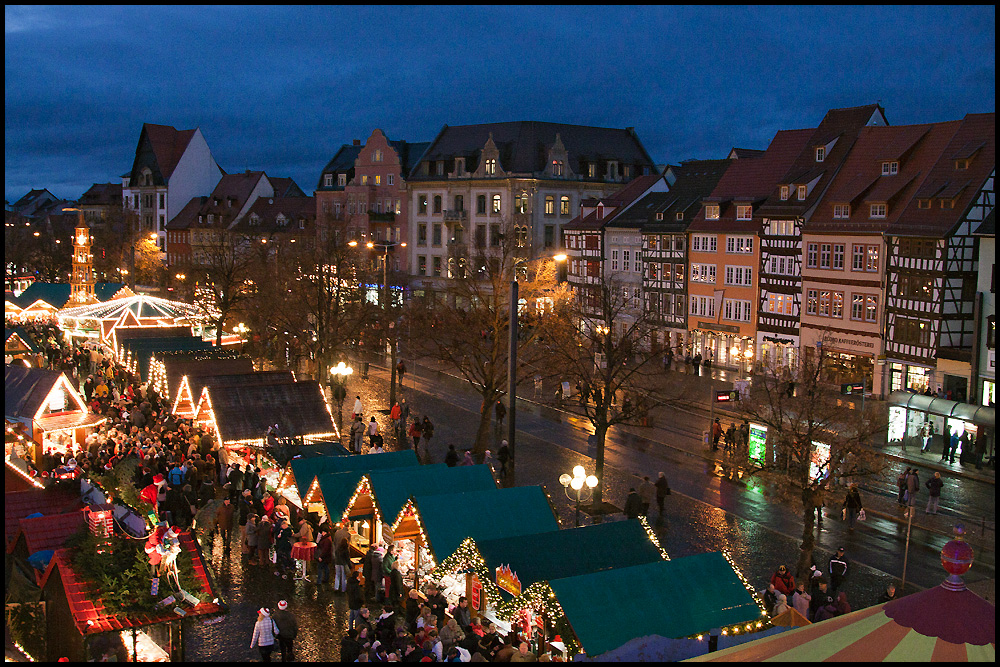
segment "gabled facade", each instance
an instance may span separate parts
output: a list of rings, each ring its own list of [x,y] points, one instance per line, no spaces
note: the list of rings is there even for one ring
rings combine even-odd
[[[414,293],[420,295],[440,289],[477,248],[498,245],[505,226],[513,229],[519,251],[527,259],[557,254],[564,225],[572,220],[584,200],[606,197],[637,177],[654,174],[655,166],[632,129],[601,128],[526,121],[450,127],[446,125],[425,152],[408,177],[411,212],[411,232],[408,241],[414,275]]]
[[[627,291],[624,298],[634,301],[633,307],[637,312],[641,307],[642,268],[641,257],[642,238],[639,226],[615,228],[612,234],[607,228],[641,198],[650,192],[664,192],[669,185],[661,175],[650,175],[637,178],[624,188],[604,198],[583,200],[580,214],[564,226],[562,234],[567,257],[567,279],[584,305],[595,313],[600,307],[600,286],[613,279],[619,288]]]
[[[688,227],[689,266],[688,285],[688,326],[691,356],[699,354],[712,364],[747,371],[752,369],[755,353],[760,261],[760,219],[754,217],[755,210],[766,201],[806,145],[814,130],[789,130],[778,132],[762,156],[736,159],[727,169]]]
[[[119,183],[95,183],[81,196],[77,203],[77,208],[83,212],[86,221],[92,228],[104,225],[108,219],[121,211],[123,203],[123,186]]]
[[[178,130],[170,126],[145,123],[141,131],[131,171],[123,180],[122,197],[126,207],[139,217],[142,234],[156,234],[159,248],[165,254],[167,245],[166,226],[194,197],[209,195],[218,184],[224,173],[215,160],[200,129]]]
[[[924,378],[931,389],[954,401],[966,402],[971,394],[971,364],[976,332],[974,315],[977,287],[977,239],[973,234],[995,207],[995,114],[969,114],[960,122],[937,124],[948,128],[948,143],[934,155],[934,161],[923,173],[927,174],[910,198],[899,202],[904,208],[901,216],[886,229],[887,261],[886,360],[890,390],[910,388],[909,378]]]
[[[765,202],[754,213],[755,218],[759,218],[761,259],[759,283],[757,350],[758,362],[765,371],[775,372],[779,369],[795,367],[798,357],[801,284],[802,227],[815,209],[823,194],[843,164],[862,127],[887,125],[882,107],[874,105],[830,110],[816,129],[802,152]]]
[[[975,392],[972,398],[975,403],[986,406],[994,406],[996,397],[996,324],[995,320],[996,264],[995,233],[995,207],[974,232],[979,241],[978,270],[978,282],[975,309],[977,328],[977,335],[972,362],[973,376],[972,386]]]

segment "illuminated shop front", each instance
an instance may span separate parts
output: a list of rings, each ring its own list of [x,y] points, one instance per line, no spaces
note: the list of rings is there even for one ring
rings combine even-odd
[[[701,354],[703,363],[707,362],[711,365],[726,367],[748,372],[752,370],[755,356],[755,343],[753,338],[740,335],[739,327],[705,322],[698,322],[700,328],[691,332],[691,355]]]
[[[783,369],[795,369],[798,357],[798,337],[762,333],[758,335],[759,361],[762,369],[778,370]]]
[[[968,434],[970,443],[976,443],[981,437],[985,439],[982,448],[988,456],[992,456],[995,437],[995,407],[980,406],[902,391],[894,391],[889,396],[888,438],[891,445],[904,442],[909,446],[928,446],[931,452],[942,452],[946,444],[950,445],[950,437],[956,438],[956,457],[961,457],[963,450],[963,436]]]
[[[889,367],[889,391],[911,391],[923,394],[929,387],[933,391],[931,384],[934,378],[934,368],[919,366],[896,362],[890,362]]]

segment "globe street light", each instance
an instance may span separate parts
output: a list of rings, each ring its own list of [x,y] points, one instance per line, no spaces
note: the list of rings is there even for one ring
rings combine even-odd
[[[337,401],[338,407],[338,428],[343,429],[342,418],[342,406],[346,396],[346,380],[354,371],[342,361],[329,369],[331,393],[332,397]]]
[[[576,527],[580,527],[580,506],[582,501],[589,502],[593,496],[593,489],[597,487],[599,481],[597,477],[593,475],[586,475],[584,467],[579,465],[574,467],[572,476],[565,473],[560,476],[559,480],[560,484],[564,487],[564,491],[569,499],[575,500],[575,507],[576,511],[575,522]],[[572,489],[573,493],[571,496],[570,489]]]

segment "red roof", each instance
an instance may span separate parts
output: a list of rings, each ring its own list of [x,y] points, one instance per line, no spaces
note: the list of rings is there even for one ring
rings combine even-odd
[[[76,533],[85,522],[84,512],[82,510],[33,518],[24,518],[19,521],[19,530],[8,546],[8,552],[12,552],[19,539],[23,534],[29,554],[45,550],[61,548],[69,537]]]
[[[72,567],[72,552],[67,549],[58,549],[43,577],[41,586],[45,586],[55,568],[58,568],[75,626],[82,635],[90,635],[171,621],[180,618],[173,610],[174,605],[150,614],[133,614],[129,616],[110,614],[99,600],[95,603],[88,595],[94,588],[94,583],[81,581]],[[200,592],[211,600],[215,597],[206,574],[204,565],[190,533],[186,532],[179,536],[181,547],[191,554],[196,578],[201,585]],[[210,601],[202,601],[192,608],[182,605],[188,617],[217,614],[222,610],[220,604]]]
[[[602,218],[597,218],[597,211],[592,211],[584,216],[578,216],[563,226],[564,230],[577,230],[600,229],[614,218],[617,213],[643,195],[660,180],[663,178],[662,174],[652,174],[638,177],[619,190],[606,197],[596,199],[597,204],[603,204],[607,211]]]
[[[145,123],[143,128],[151,145],[156,158],[157,164],[164,179],[169,179],[173,171],[183,155],[191,139],[197,130],[193,129],[187,130],[178,130],[172,126],[160,125]]]
[[[719,220],[706,220],[704,207],[697,213],[688,231],[756,231],[760,220],[736,221],[736,208],[729,203],[752,203],[768,198],[803,150],[815,130],[811,129],[797,130],[784,130],[777,133],[768,148],[761,157],[735,160],[728,168],[706,201],[718,201],[722,209]]]
[[[71,512],[82,507],[79,493],[75,492],[55,489],[29,489],[21,491],[7,491],[4,497],[5,519],[5,544],[9,544],[18,531],[20,520],[34,513],[49,515]]]

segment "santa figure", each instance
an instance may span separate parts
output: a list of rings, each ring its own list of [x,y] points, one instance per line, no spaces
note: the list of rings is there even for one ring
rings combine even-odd
[[[168,527],[164,524],[158,524],[148,538],[144,550],[152,566],[157,569],[162,559],[163,553],[160,548],[165,536],[168,531]]]
[[[166,481],[162,474],[156,474],[153,479],[153,483],[143,488],[139,497],[157,509],[157,499],[162,489],[165,485]]]

